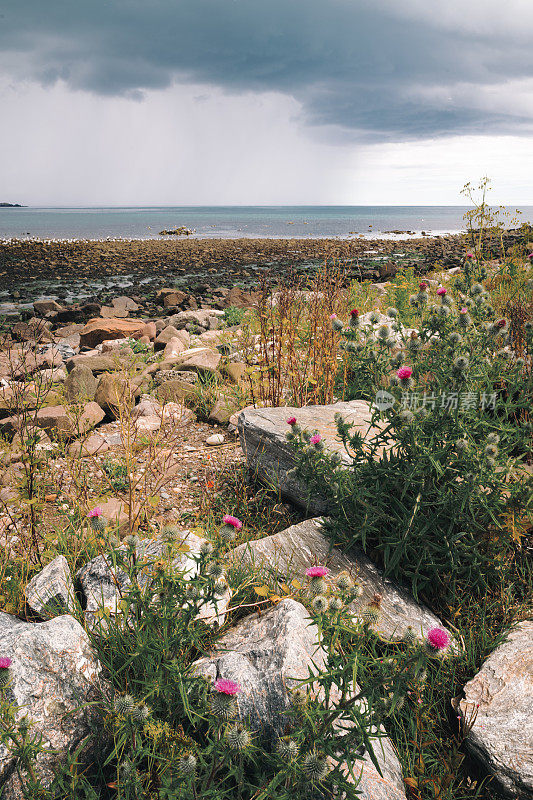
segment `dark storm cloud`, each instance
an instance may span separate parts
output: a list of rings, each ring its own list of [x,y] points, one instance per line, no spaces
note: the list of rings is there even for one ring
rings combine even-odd
[[[414,0],[251,0],[19,0],[0,0],[0,44],[4,68],[16,78],[29,78],[47,85],[61,79],[73,88],[101,94],[139,96],[145,90],[163,88],[175,81],[213,84],[229,91],[281,91],[301,100],[309,124],[340,126],[348,134],[369,140],[415,139],[459,133],[516,133],[532,124],[531,114],[518,104],[506,103],[503,110],[476,103],[475,89],[533,77],[533,57],[528,39],[521,30],[503,30],[457,24],[443,26],[409,12]],[[470,86],[469,92],[447,98],[446,91],[461,83]],[[524,25],[531,29],[533,18],[526,11]],[[478,0],[463,0],[466,16],[469,4]],[[486,0],[485,12],[489,12],[494,0]],[[434,3],[436,17],[440,3]]]

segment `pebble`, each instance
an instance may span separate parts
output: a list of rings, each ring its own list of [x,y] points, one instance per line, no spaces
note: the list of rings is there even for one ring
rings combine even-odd
[[[215,446],[223,444],[225,440],[224,434],[213,434],[206,439],[205,442],[208,446]]]

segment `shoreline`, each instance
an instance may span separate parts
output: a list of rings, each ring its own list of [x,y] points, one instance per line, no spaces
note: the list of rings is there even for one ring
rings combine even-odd
[[[303,283],[326,262],[335,264],[345,270],[347,281],[366,279],[376,281],[385,279],[402,267],[412,267],[421,274],[438,265],[445,270],[461,264],[467,247],[462,236],[416,238],[407,240],[353,238],[346,240],[331,238],[262,239],[258,238],[224,239],[176,238],[151,240],[59,241],[17,240],[0,244],[0,314],[4,313],[4,304],[31,302],[36,299],[57,299],[69,302],[81,298],[89,302],[118,292],[146,296],[162,288],[173,287],[199,294],[218,288],[256,288],[263,280],[274,285],[288,278]]]
[[[0,246],[21,243],[105,243],[122,242],[207,241],[230,241],[251,240],[280,241],[337,241],[341,242],[350,241],[409,241],[419,239],[439,239],[466,235],[466,229],[459,230],[413,231],[399,231],[362,232],[354,234],[343,234],[302,236],[294,235],[275,235],[263,236],[242,234],[238,236],[222,236],[218,234],[194,233],[187,235],[153,235],[141,237],[114,236],[104,237],[63,237],[21,236],[0,236]]]

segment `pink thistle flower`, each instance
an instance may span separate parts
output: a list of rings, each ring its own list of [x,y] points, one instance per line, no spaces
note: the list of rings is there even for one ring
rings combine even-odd
[[[321,578],[325,577],[329,574],[330,570],[326,567],[322,566],[316,566],[306,569],[306,576],[310,578]]]
[[[426,282],[423,282],[419,283],[419,289],[420,291],[424,291],[428,288],[428,284]]]
[[[459,313],[462,314],[466,314],[468,313],[468,309],[465,307],[464,307],[460,309]]]
[[[322,438],[320,435],[319,433],[315,434],[310,438],[310,442],[311,444],[316,445],[320,443]]]
[[[500,319],[495,323],[497,327],[501,329],[505,327],[507,324],[507,323],[506,319]]]
[[[287,419],[287,424],[291,426],[293,426],[295,425],[297,421],[295,416],[293,416]]]
[[[427,642],[432,649],[438,651],[444,651],[449,645],[451,640],[449,634],[444,629],[438,628],[433,628],[427,632]]]
[[[330,320],[334,320],[338,318],[337,317],[336,313],[332,313],[330,316]]]
[[[11,667],[12,663],[12,659],[7,657],[1,657],[0,660],[0,669],[8,669]]]
[[[243,526],[242,522],[237,518],[233,516],[229,515],[225,515],[223,518],[223,524],[234,527],[237,530],[241,530]]]
[[[529,252],[528,258],[531,260],[533,260],[533,252],[531,252],[530,254]]]
[[[445,287],[440,286],[437,290],[437,295],[442,296],[446,295],[447,291]]]
[[[88,512],[87,516],[90,520],[92,518],[96,518],[101,517],[103,513],[101,508],[99,507],[95,507]]]
[[[218,679],[214,684],[214,689],[218,692],[230,696],[234,696],[240,692],[241,688],[240,684],[230,680],[224,679]]]
[[[359,311],[355,308],[350,311],[350,315],[351,317],[355,317],[359,316]]]
[[[473,253],[469,252],[466,253],[466,258],[471,259],[473,258]]]
[[[405,380],[410,378],[412,374],[413,370],[409,367],[401,367],[397,372],[397,377],[401,380]]]

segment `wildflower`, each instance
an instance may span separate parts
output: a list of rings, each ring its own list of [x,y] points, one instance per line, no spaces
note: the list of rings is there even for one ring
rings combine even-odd
[[[476,283],[471,287],[470,292],[471,296],[474,297],[478,297],[482,295],[484,291],[484,289],[482,285],[478,283]]]
[[[279,739],[276,747],[277,751],[283,760],[289,761],[296,758],[299,750],[298,745],[290,736],[284,736]]]
[[[342,602],[339,597],[333,596],[329,601],[328,610],[334,613],[339,612],[343,606]]]
[[[409,367],[401,367],[397,372],[397,376],[400,380],[404,380],[410,378],[412,374],[412,369]]]
[[[469,252],[466,253],[466,258],[469,259],[473,259],[473,253]]]
[[[495,467],[496,463],[495,459],[492,457],[488,456],[487,458],[486,456],[486,465],[492,468]]]
[[[228,679],[218,679],[214,684],[214,688],[218,693],[223,694],[229,696],[233,696],[237,694],[242,690],[240,684]]]
[[[391,336],[392,332],[390,326],[386,324],[382,324],[378,330],[377,334],[378,338],[382,340],[386,340]]]
[[[417,637],[412,627],[413,626],[408,626],[403,636],[403,640],[406,644],[411,645],[415,644],[417,640]]]
[[[135,535],[129,535],[124,538],[124,543],[131,548],[135,548],[139,545],[141,541],[139,537]]]
[[[11,677],[11,672],[10,668],[12,664],[12,659],[8,657],[2,657],[0,660],[0,689],[5,688],[9,682]]]
[[[230,680],[220,679],[215,682],[214,687],[215,691],[210,698],[210,710],[213,715],[225,720],[230,720],[237,714],[237,705],[235,700],[235,696],[241,689],[240,685]]]
[[[448,338],[449,343],[454,347],[460,344],[462,340],[462,339],[461,335],[457,332],[453,331],[455,332],[450,333],[449,337]]]
[[[332,325],[332,329],[336,331],[342,331],[344,326],[343,325],[342,320],[338,319],[336,314],[331,314],[330,317]]]
[[[297,421],[295,416],[291,416],[291,417],[287,419],[287,424],[292,427],[295,425]]]
[[[426,291],[428,288],[428,284],[425,282],[420,282],[419,285],[419,289],[422,293],[422,291]]]
[[[320,434],[316,433],[310,438],[310,444],[317,446],[324,446],[322,445],[321,444],[322,438]]]
[[[150,709],[147,705],[143,705],[139,706],[135,706],[130,713],[133,720],[140,723],[145,722],[149,718],[150,714]]]
[[[215,582],[213,589],[215,595],[219,597],[223,596],[227,590],[228,587],[226,582],[223,580],[219,580]]]
[[[447,294],[447,291],[445,287],[441,286],[440,285],[436,292],[438,296],[443,297]]]
[[[99,507],[95,507],[88,512],[87,516],[90,524],[93,530],[100,532],[104,531],[107,526],[108,522],[103,515],[102,509]]]
[[[499,450],[496,444],[488,443],[490,444],[487,444],[484,450],[486,456],[493,458],[498,454]]]
[[[437,653],[445,651],[449,647],[451,639],[447,631],[441,628],[436,627],[428,631],[426,638],[427,649],[432,653]]]
[[[320,781],[324,779],[329,772],[329,768],[325,757],[322,753],[310,752],[305,758],[303,764],[303,770],[306,776],[312,781]]]
[[[127,694],[115,699],[114,704],[114,709],[117,714],[125,716],[130,715],[135,708],[136,707],[136,703],[134,699],[131,695]]]
[[[415,295],[410,295],[409,298],[409,302],[411,306],[416,306],[417,302],[417,296]]]
[[[462,453],[466,451],[468,448],[468,442],[465,438],[457,440],[456,445],[456,449],[458,453]]]
[[[213,561],[208,563],[207,568],[207,574],[215,580],[217,580],[222,577],[224,571],[222,566],[217,562]]]
[[[380,320],[380,316],[379,311],[375,310],[374,310],[370,313],[369,317],[369,321],[373,324],[377,324]]]
[[[296,688],[291,691],[290,696],[291,705],[295,708],[300,709],[306,705],[308,700],[308,696],[307,691],[303,688]]]
[[[185,591],[185,595],[187,599],[193,601],[198,598],[199,594],[199,588],[193,584],[188,584]]]
[[[392,319],[396,319],[397,318],[399,313],[397,309],[394,307],[389,307],[386,312],[388,316]]]
[[[468,308],[464,307],[459,310],[459,316],[458,320],[459,324],[463,327],[467,327],[471,323],[471,319],[468,313]]]
[[[311,602],[311,607],[313,611],[317,614],[322,614],[327,610],[328,606],[328,601],[326,597],[321,594],[316,595]]]
[[[242,522],[237,518],[233,516],[229,515],[225,515],[223,518],[223,524],[234,527],[237,530],[241,530],[243,526]]]
[[[498,444],[500,441],[500,437],[498,434],[491,432],[487,437],[487,442],[491,443],[492,444]]]
[[[381,616],[381,609],[380,609],[382,597],[380,594],[375,594],[372,600],[364,609],[362,614],[363,620],[367,625],[373,625],[377,623]]]
[[[209,542],[204,540],[201,544],[200,549],[200,555],[205,557],[206,556],[210,555],[213,551],[213,545]]]
[[[195,774],[197,765],[197,760],[194,755],[190,754],[181,757],[178,761],[178,771],[180,775],[187,776],[191,776]]]
[[[330,570],[326,567],[322,566],[316,566],[306,569],[306,576],[310,578],[321,578],[325,577],[329,574]]]
[[[352,328],[356,328],[359,324],[360,320],[359,319],[359,312],[356,308],[352,308],[350,312],[350,327]]]
[[[223,524],[219,531],[220,535],[225,541],[230,542],[234,540],[236,532],[242,529],[242,522],[235,517],[226,514],[223,518]]]
[[[438,310],[438,315],[442,317],[446,317],[450,315],[451,311],[448,305],[443,303],[443,304]],[[443,298],[443,302],[445,299],[447,298]]]
[[[426,305],[428,302],[428,293],[424,290],[425,291],[420,291],[416,296],[416,302],[420,305]]]
[[[251,742],[251,737],[250,733],[242,723],[237,723],[226,730],[226,739],[231,749],[241,752],[249,746]]]
[[[533,252],[532,252],[528,254],[528,258],[531,260],[533,260]]]
[[[416,354],[420,350],[422,346],[422,342],[416,334],[411,336],[408,342],[408,348],[412,354]]]
[[[453,362],[453,370],[457,373],[461,374],[465,372],[468,368],[469,364],[469,359],[465,356],[458,356]]]
[[[448,295],[446,295],[441,297],[441,302],[443,307],[448,307],[448,308],[452,306],[453,302],[452,298]]]
[[[349,574],[345,570],[337,576],[336,580],[336,584],[339,590],[346,591],[350,590],[353,586],[353,582]]]
[[[504,317],[494,323],[494,328],[497,330],[504,330],[507,326],[507,321]]]

